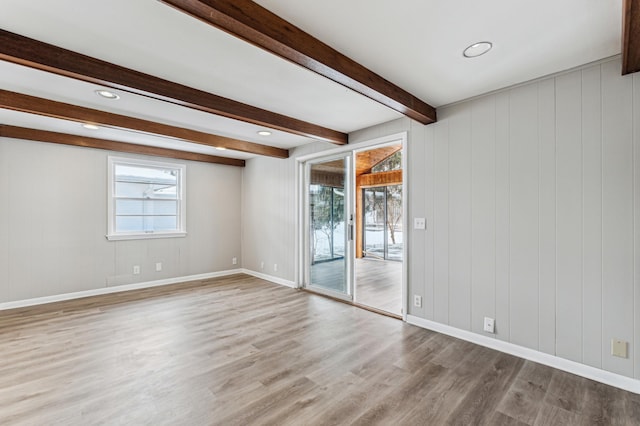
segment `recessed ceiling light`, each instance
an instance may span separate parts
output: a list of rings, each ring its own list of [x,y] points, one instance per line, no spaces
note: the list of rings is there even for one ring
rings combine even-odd
[[[222,151],[226,150],[226,148],[224,147],[217,147],[214,149]]]
[[[84,123],[86,124],[82,124],[82,127],[86,128],[84,129],[94,130],[98,130],[99,128],[99,126],[92,124]]]
[[[116,94],[107,90],[96,90],[95,93],[102,97],[109,99],[117,99],[121,98]]]
[[[464,49],[463,54],[464,57],[471,58],[480,56],[486,53],[492,49],[492,43],[490,42],[484,41],[482,42],[475,43]]]
[[[258,131],[257,134],[263,136],[268,136],[272,134],[270,131],[262,130],[260,131]]]

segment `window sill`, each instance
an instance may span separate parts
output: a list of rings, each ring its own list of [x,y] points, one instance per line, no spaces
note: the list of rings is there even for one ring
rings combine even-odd
[[[124,234],[110,234],[106,235],[107,240],[111,241],[126,240],[156,239],[167,238],[173,238],[186,237],[187,233],[185,232],[159,232],[155,233],[146,233]]]

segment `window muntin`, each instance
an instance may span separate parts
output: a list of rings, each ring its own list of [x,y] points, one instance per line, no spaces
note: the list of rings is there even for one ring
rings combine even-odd
[[[112,239],[130,239],[181,236],[186,235],[185,224],[185,199],[183,191],[186,167],[181,164],[155,162],[113,157],[109,157],[109,228],[107,238]]]

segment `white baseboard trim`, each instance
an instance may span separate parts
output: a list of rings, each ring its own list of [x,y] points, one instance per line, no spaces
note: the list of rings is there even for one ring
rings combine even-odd
[[[288,287],[293,288],[297,288],[295,281],[290,281],[285,279],[257,272],[252,270],[246,269],[241,269],[241,272],[267,281]]]
[[[527,348],[511,343],[439,323],[407,314],[407,323],[454,337],[499,351],[542,364],[577,375],[638,394],[640,394],[640,380],[638,380],[569,360]]]
[[[5,310],[32,306],[75,299],[93,296],[108,294],[167,285],[193,281],[209,279],[243,273],[241,269],[230,270],[187,276],[130,284],[120,285],[57,295],[41,297],[10,302],[0,303],[0,311]]]

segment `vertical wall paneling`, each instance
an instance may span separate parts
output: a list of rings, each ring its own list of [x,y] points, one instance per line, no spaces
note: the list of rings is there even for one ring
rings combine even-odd
[[[304,207],[297,205],[296,184],[298,165],[297,157],[318,153],[337,148],[332,143],[316,142],[298,147],[292,150],[291,157],[285,160],[262,157],[256,157],[247,161],[246,166],[242,171],[242,267],[259,273],[294,282],[297,278],[296,232],[299,209]],[[349,145],[353,147],[359,143],[401,132],[410,131],[411,119],[403,118],[351,133],[349,137]],[[408,245],[414,235],[408,235]],[[274,270],[274,264],[278,264],[278,271]],[[264,261],[264,269],[260,267]]]
[[[633,120],[634,124],[633,129],[634,174],[634,183],[633,181],[634,192],[633,196],[634,200],[634,273],[634,345],[633,350],[634,370],[635,378],[640,379],[640,72],[633,74]]]
[[[582,83],[582,71],[576,71],[556,78],[557,125],[556,130],[557,164],[557,283],[557,340],[556,353],[561,357],[580,362],[582,358],[582,209],[582,123],[582,101],[581,97]]]
[[[256,251],[254,244],[250,244],[250,239],[255,238],[255,234],[258,225],[257,220],[254,216],[255,202],[254,203],[255,194],[261,189],[257,187],[258,180],[256,176],[256,166],[253,159],[246,162],[246,167],[242,174],[242,208],[241,249],[242,267],[248,269],[260,272],[257,249]],[[291,186],[295,186],[292,182]]]
[[[496,338],[627,376],[640,377],[640,215],[640,76],[620,76],[620,62],[618,58],[438,109],[439,122],[420,128],[404,119],[366,129],[350,135],[351,142],[367,140],[409,129],[408,163],[409,197],[408,257],[410,293],[422,291],[424,309],[410,312],[433,321],[482,334],[482,316],[495,316]],[[285,190],[273,186],[294,186],[294,178],[271,179],[283,162],[259,159],[249,161],[244,174],[244,231],[243,248],[248,268],[259,270],[259,257],[278,252],[268,242],[286,234],[283,212],[292,205]],[[629,341],[629,359],[610,356],[611,338]],[[427,217],[427,231],[411,229],[414,216]],[[306,152],[327,149],[319,143],[305,146]]]
[[[40,170],[44,176],[57,176],[52,180],[49,191],[42,191],[41,205],[42,211],[47,213],[40,218],[44,226],[42,247],[45,251],[36,256],[43,264],[43,268],[49,275],[50,279],[54,277],[55,293],[60,294],[82,291],[85,287],[83,277],[94,276],[96,263],[101,261],[97,248],[104,239],[107,213],[106,197],[102,191],[83,191],[83,197],[61,197],[60,194],[64,194],[64,187],[71,188],[78,185],[78,176],[91,176],[90,183],[86,182],[82,185],[97,185],[100,179],[92,170],[100,169],[99,158],[86,151],[85,161],[79,162],[73,167],[59,168],[58,164],[46,164],[46,168]],[[46,250],[57,246],[67,254],[63,256],[47,256]],[[73,223],[77,231],[65,236],[69,229],[59,225],[69,221]],[[95,218],[96,206],[104,206],[104,210]],[[100,230],[94,227],[95,222],[99,222],[103,225]],[[105,188],[106,184],[99,187]]]
[[[425,132],[425,150],[424,167],[426,171],[426,181],[424,185],[425,197],[425,217],[427,221],[427,229],[425,235],[425,255],[424,262],[425,268],[424,287],[425,297],[428,298],[425,305],[425,319],[434,320],[435,305],[434,300],[434,214],[435,169],[435,126],[424,126]],[[421,183],[413,181],[411,183],[414,188]],[[414,122],[417,127],[422,125]]]
[[[8,209],[4,208],[0,208],[0,301],[8,300],[9,291],[9,285],[8,281],[9,273],[9,234]],[[7,200],[10,180],[7,147],[6,141],[0,139],[0,200]]]
[[[412,174],[409,180],[409,187],[412,195],[408,198],[410,219],[409,226],[413,230],[413,217],[425,217],[425,189],[424,185],[428,180],[426,167],[424,167],[426,146],[424,142],[426,127],[412,121],[408,146],[405,151],[409,159],[416,167],[410,167]],[[425,243],[426,231],[414,230],[410,233],[409,245],[411,255],[408,260],[410,264],[409,289],[409,314],[425,317],[425,306],[429,305],[433,306],[433,295],[425,293],[425,280],[426,276],[425,259]],[[423,300],[422,307],[414,307],[413,300],[414,295],[422,296]],[[418,185],[411,185],[414,181]]]
[[[33,298],[44,295],[56,294],[54,288],[40,294],[40,289],[30,283],[38,282],[34,274],[34,269],[35,249],[42,244],[36,207],[33,203],[32,194],[38,193],[38,176],[33,174],[32,167],[36,170],[41,170],[44,153],[40,152],[36,155],[35,148],[36,144],[30,145],[5,139],[7,157],[8,173],[11,179],[7,193],[8,197],[3,202],[2,208],[6,209],[7,215],[9,249],[8,262],[10,266],[8,279],[9,287],[8,298],[2,301],[9,301]],[[14,156],[34,154],[29,162],[31,167],[26,167],[18,161],[14,161]],[[20,280],[21,285],[15,286],[11,285],[14,276]],[[57,282],[47,281],[47,286],[56,287]]]
[[[610,356],[610,344],[612,337],[632,342],[633,332],[633,192],[632,123],[632,75],[620,77],[620,65],[617,61],[602,64],[602,123],[603,145],[603,230],[602,234],[603,258],[603,369],[632,377],[633,371],[631,360]]]
[[[495,318],[495,199],[495,97],[486,97],[474,101],[471,106],[471,126],[472,130],[471,141],[471,182],[472,210],[471,267],[471,330],[483,334],[483,320],[485,316]]]
[[[602,367],[602,123],[601,100],[601,74],[599,65],[582,70],[582,219],[582,285],[583,295],[582,318],[582,363],[598,368]]]
[[[539,286],[539,351],[554,355],[556,348],[556,142],[555,131],[556,127],[555,90],[555,79],[549,79],[539,82],[538,87],[538,107],[539,147],[540,151],[539,162],[539,215],[540,230],[539,235]]]
[[[501,340],[510,341],[510,240],[509,207],[510,203],[509,190],[509,121],[510,100],[508,91],[496,94],[495,107],[495,228],[495,273],[496,277],[495,290],[496,309],[495,326],[496,337]]]
[[[472,132],[471,121],[471,109],[460,106],[451,107],[449,123],[449,148],[450,152],[449,163],[449,221],[449,280],[450,290],[449,311],[450,325],[470,331],[471,293],[471,193],[471,136]]]
[[[0,232],[6,232],[0,244],[0,257],[3,247],[7,246],[7,267],[2,267],[0,273],[5,291],[0,291],[0,303],[163,279],[232,269],[231,258],[240,254],[240,202],[242,169],[235,167],[187,162],[186,190],[187,198],[187,236],[183,238],[107,241],[107,156],[113,153],[99,150],[9,139],[1,139],[1,174],[11,177],[0,182]],[[155,262],[163,262],[162,272],[155,271]],[[140,275],[133,275],[133,265],[140,265]]]
[[[295,160],[291,158],[286,160],[258,157],[248,161],[243,174],[243,197],[244,209],[242,250],[243,250],[243,267],[268,275],[292,281],[295,279],[295,255],[291,253],[295,246],[296,212],[295,199]],[[273,267],[278,264],[278,271]],[[260,267],[264,261],[264,269]]]
[[[449,324],[449,232],[449,147],[449,121],[445,119],[433,124],[435,137],[434,144],[435,157],[434,217],[433,223],[434,243],[435,250],[434,255],[434,320],[444,324]],[[419,185],[415,181],[413,185]]]
[[[284,169],[285,176],[282,184],[283,188],[289,188],[288,205],[288,215],[287,224],[289,224],[290,228],[289,240],[293,247],[296,247],[297,228],[298,218],[297,210],[298,206],[296,204],[297,200],[296,187],[286,184],[290,182],[296,182],[296,175],[297,173],[294,160],[288,160],[292,165]],[[288,264],[286,269],[287,277],[294,277],[290,280],[295,281],[297,277],[297,267],[299,266],[295,261],[295,256]]]
[[[539,296],[538,285],[539,281],[538,266],[538,229],[539,225],[538,214],[539,207],[538,198],[539,184],[538,169],[538,97],[537,84],[519,87],[510,91],[510,264],[510,310],[511,342],[534,349],[538,349],[538,310]]]

